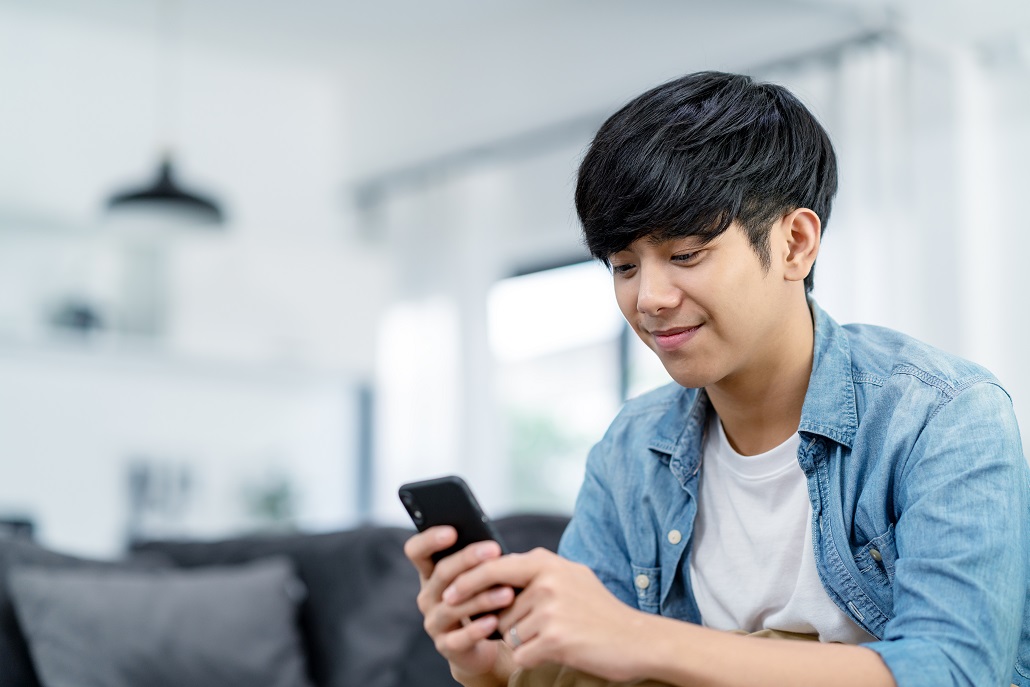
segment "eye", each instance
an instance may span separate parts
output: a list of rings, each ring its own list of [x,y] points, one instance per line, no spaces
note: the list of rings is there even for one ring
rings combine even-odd
[[[699,251],[690,252],[677,254],[672,256],[671,260],[680,263],[692,263],[700,256],[701,252]]]
[[[611,270],[614,275],[624,275],[630,272],[635,266],[634,264],[630,263],[623,264],[611,264]]]

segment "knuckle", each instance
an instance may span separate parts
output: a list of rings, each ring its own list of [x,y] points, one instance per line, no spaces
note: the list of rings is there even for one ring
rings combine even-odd
[[[558,581],[554,577],[546,575],[541,575],[536,582],[536,586],[537,592],[541,594],[546,598],[552,598],[557,595]]]
[[[436,564],[436,568],[442,577],[449,579],[454,577],[462,569],[462,555],[465,552],[458,552],[457,554],[453,554],[442,559]]]
[[[416,598],[417,607],[423,615],[426,615],[433,606],[432,601],[429,597],[428,593],[423,589],[419,593]]]
[[[451,634],[446,634],[436,637],[434,644],[437,651],[442,655],[446,656],[457,651],[454,638]]]
[[[405,556],[410,559],[414,559],[416,556],[418,548],[416,540],[418,536],[418,534],[407,539],[404,544],[403,548]]]
[[[425,533],[417,533],[408,538],[404,544],[404,553],[410,559],[422,559],[427,558],[429,553]]]
[[[437,609],[433,609],[423,617],[423,629],[432,637],[436,637],[439,633],[444,624]]]
[[[562,636],[550,630],[545,630],[538,634],[537,640],[543,645],[548,647],[551,659],[559,663],[567,663],[570,659],[568,647],[564,641]]]

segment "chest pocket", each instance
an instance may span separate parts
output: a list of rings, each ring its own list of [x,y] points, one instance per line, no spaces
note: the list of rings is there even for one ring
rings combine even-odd
[[[866,579],[882,588],[888,588],[893,584],[897,554],[894,536],[894,525],[890,524],[886,532],[874,538],[857,552],[854,558],[859,571]]]
[[[654,614],[658,614],[661,594],[661,568],[644,567],[631,564],[633,578],[631,582],[637,594],[637,605],[640,610]]]

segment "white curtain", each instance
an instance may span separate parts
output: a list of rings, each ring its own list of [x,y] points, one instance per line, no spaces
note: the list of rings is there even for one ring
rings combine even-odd
[[[840,322],[861,321],[897,328],[944,349],[983,364],[993,371],[1012,395],[1025,437],[1030,430],[1030,362],[1023,352],[1030,337],[1030,271],[1024,261],[1030,247],[1030,224],[1026,197],[1030,187],[1030,68],[1025,51],[988,46],[935,44],[899,35],[849,49],[833,57],[756,75],[788,86],[811,107],[832,135],[840,163],[840,188],[817,265],[815,297]]]

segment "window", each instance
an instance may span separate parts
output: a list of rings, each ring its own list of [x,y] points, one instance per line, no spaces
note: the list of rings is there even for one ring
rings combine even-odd
[[[571,511],[579,487],[589,449],[603,434],[624,399],[624,395],[661,382],[652,365],[664,372],[654,355],[629,331],[615,302],[610,275],[605,267],[593,261],[513,277],[499,282],[489,292],[488,319],[490,343],[496,362],[495,391],[507,447],[512,507],[521,510]]]

